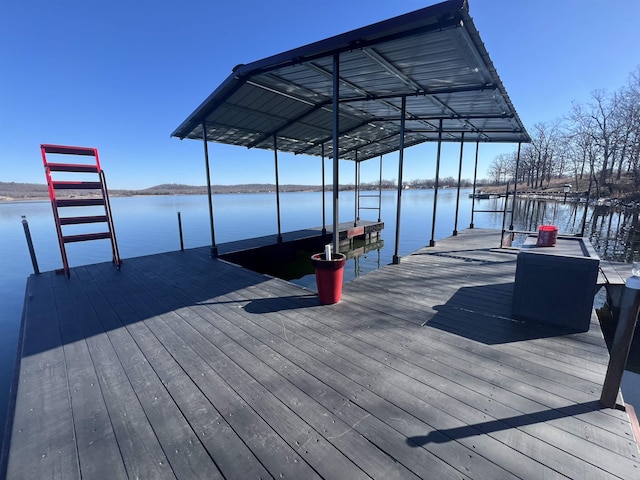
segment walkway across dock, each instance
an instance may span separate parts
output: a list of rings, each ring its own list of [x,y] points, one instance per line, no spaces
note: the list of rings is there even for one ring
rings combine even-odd
[[[492,250],[501,237],[498,231],[473,229],[402,258],[400,265],[389,265],[346,284],[341,304],[319,306],[316,295],[298,286],[210,258],[208,247],[126,260],[120,272],[109,263],[73,268],[71,279],[49,273],[29,277],[25,306],[21,357],[7,479],[110,478],[247,479],[251,478],[336,479],[380,478],[487,479],[518,478],[630,479],[640,477],[639,453],[627,412],[603,408],[597,403],[609,356],[595,314],[588,333],[571,333],[556,327],[513,320],[510,315],[516,254]]]

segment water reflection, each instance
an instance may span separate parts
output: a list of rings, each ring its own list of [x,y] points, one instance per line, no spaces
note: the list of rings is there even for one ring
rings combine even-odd
[[[586,206],[584,202],[567,202],[520,198],[516,202],[513,221],[514,230],[534,233],[540,225],[552,224],[558,226],[560,234],[573,235],[585,235],[603,260],[629,263],[640,258],[640,210],[637,206],[609,205],[592,205]],[[500,210],[504,208],[504,199],[483,200],[493,204],[486,209]],[[516,237],[515,245],[527,235],[521,234]],[[494,223],[501,215],[499,213],[494,215]]]

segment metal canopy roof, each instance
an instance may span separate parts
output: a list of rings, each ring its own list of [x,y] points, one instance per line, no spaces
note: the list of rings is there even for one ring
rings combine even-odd
[[[171,135],[180,138],[203,139],[202,123],[206,118],[207,140],[215,142],[273,150],[276,135],[278,151],[320,156],[323,144],[325,156],[332,156],[332,80],[334,55],[339,53],[339,158],[360,161],[399,150],[402,97],[406,97],[405,147],[438,140],[439,123],[442,119],[442,141],[464,141],[529,143],[529,137],[513,106],[471,19],[466,0],[451,0],[238,67]]]

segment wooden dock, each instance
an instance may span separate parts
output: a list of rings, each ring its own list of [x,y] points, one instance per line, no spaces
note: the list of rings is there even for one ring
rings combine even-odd
[[[491,250],[499,241],[499,231],[467,230],[403,258],[400,265],[390,265],[345,284],[342,303],[320,307],[314,294],[297,286],[208,257],[208,248],[128,259],[119,272],[110,263],[74,268],[70,279],[50,273],[29,277],[25,306],[20,367],[7,474],[9,480],[53,478],[246,479],[252,478],[331,479],[468,479],[629,479],[640,478],[639,452],[626,411],[601,408],[598,401],[609,355],[594,314],[590,331],[578,334],[543,325],[511,320],[510,314],[516,254]]]

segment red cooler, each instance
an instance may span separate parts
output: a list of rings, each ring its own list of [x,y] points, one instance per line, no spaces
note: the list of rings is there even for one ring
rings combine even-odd
[[[556,245],[558,233],[558,227],[551,225],[538,226],[538,236],[536,246],[550,247]]]
[[[312,263],[315,269],[316,280],[318,292],[318,296],[321,303],[326,305],[338,303],[341,298],[343,275],[346,258],[345,254],[332,254],[331,260],[326,260],[326,255],[322,253],[311,255]]]

